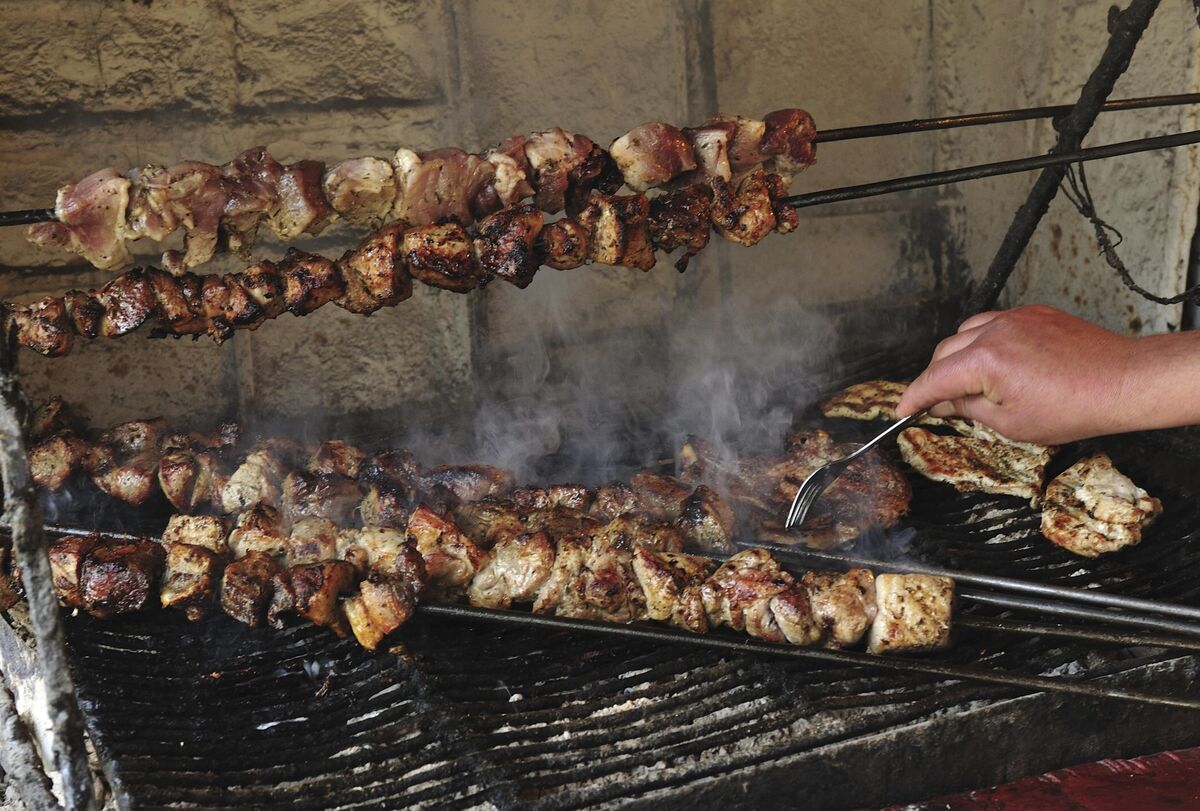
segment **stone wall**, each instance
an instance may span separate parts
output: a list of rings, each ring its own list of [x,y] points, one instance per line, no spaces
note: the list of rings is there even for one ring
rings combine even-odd
[[[45,206],[58,186],[99,168],[192,158],[222,163],[245,147],[263,143],[280,159],[343,157],[449,144],[479,149],[505,136],[555,125],[585,133],[602,144],[644,120],[698,121],[714,109],[755,114],[798,103],[826,127],[1073,99],[1104,45],[1107,2],[897,0],[893,2],[680,0],[553,2],[354,0],[92,0],[88,2],[0,0],[8,35],[0,57],[0,181],[5,209]],[[547,417],[521,398],[588,396],[649,403],[691,381],[698,336],[727,336],[726,347],[771,340],[793,355],[818,355],[839,343],[838,327],[815,313],[830,303],[961,290],[968,273],[984,267],[1032,177],[1020,176],[809,211],[799,232],[750,249],[715,246],[682,277],[664,264],[647,274],[608,267],[543,273],[525,292],[498,283],[466,297],[422,288],[410,302],[366,319],[329,307],[299,321],[287,316],[227,343],[154,341],[141,334],[84,345],[68,359],[22,358],[28,388],[36,398],[60,392],[99,423],[153,413],[201,422],[232,414],[266,420],[304,413],[457,414],[473,420],[495,398],[507,403],[496,423],[528,411],[539,425]],[[1128,240],[1123,251],[1163,291],[1181,286],[1196,208],[1196,151],[1181,151],[1118,160],[1091,175],[1097,193]],[[1124,329],[1161,329],[1178,322],[1178,311],[1138,306],[1097,263],[1080,218],[1058,202],[1015,279],[1009,301],[1036,299],[1067,305]],[[1053,143],[1048,124],[1033,124],[827,145],[817,166],[796,181],[800,191],[1031,153]],[[1167,1],[1117,94],[1184,91],[1197,86],[1195,18],[1189,3]],[[26,244],[16,228],[0,233],[0,297],[25,299],[103,283],[103,275]],[[1106,117],[1093,143],[1196,126],[1193,111]],[[336,254],[358,237],[343,226],[301,246]],[[781,353],[740,353],[766,375],[778,371]],[[260,250],[269,257],[283,248],[268,241]]]

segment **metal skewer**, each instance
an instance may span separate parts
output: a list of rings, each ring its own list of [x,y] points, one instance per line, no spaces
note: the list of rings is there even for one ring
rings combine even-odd
[[[941,171],[807,193],[784,198],[781,202],[794,208],[802,208],[863,198],[1033,170],[1043,169],[1047,167],[1102,159],[1141,152],[1200,143],[1200,130],[1133,140],[1061,153],[1053,153]]]
[[[855,126],[818,131],[815,141],[821,143],[930,131],[1057,117],[1070,113],[1075,106],[1071,104],[1064,104],[970,114]],[[1200,104],[1200,93],[1179,94],[1111,100],[1101,105],[1100,110],[1104,112],[1195,104]]]
[[[1086,682],[1068,681],[1052,677],[1027,675],[967,666],[944,664],[935,661],[916,658],[892,658],[848,651],[778,645],[764,642],[741,640],[719,635],[696,635],[681,631],[641,626],[635,626],[458,605],[426,605],[417,606],[419,614],[574,631],[585,630],[589,632],[646,641],[688,644],[742,654],[768,655],[782,658],[814,660],[840,664],[919,673],[957,680],[970,680],[1041,692],[1060,692],[1098,698],[1108,698],[1195,710],[1200,710],[1200,699],[1173,697]]]

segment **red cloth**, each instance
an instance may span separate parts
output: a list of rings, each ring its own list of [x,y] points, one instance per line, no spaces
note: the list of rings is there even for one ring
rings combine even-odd
[[[1065,769],[999,786],[893,808],[908,811],[1114,811],[1200,808],[1200,747],[1173,752],[1166,752],[1129,760],[1108,760]]]

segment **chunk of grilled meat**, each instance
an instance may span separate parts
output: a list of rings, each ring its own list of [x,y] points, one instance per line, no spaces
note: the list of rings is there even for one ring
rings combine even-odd
[[[288,540],[288,547],[286,557],[287,563],[292,566],[339,559],[339,531],[337,526],[328,518],[311,516],[301,518],[293,524]]]
[[[338,539],[339,557],[353,563],[362,571],[368,570],[409,582],[415,594],[420,595],[431,576],[425,561],[406,531],[379,527],[367,527],[360,530],[343,530]]]
[[[632,572],[632,552],[583,536],[569,536],[557,542],[554,566],[538,593],[533,611],[540,613],[553,613],[558,616],[626,623],[642,619],[645,615],[645,598]]]
[[[733,541],[735,525],[735,515],[732,507],[713,489],[705,485],[699,485],[683,503],[681,513],[676,523],[683,533],[685,540],[692,548],[711,553],[731,554],[736,550]]]
[[[201,619],[213,605],[216,589],[225,561],[224,556],[206,547],[183,543],[175,543],[164,540],[165,565],[160,594],[161,605],[166,608],[175,607],[184,609],[188,618],[194,621]]]
[[[513,488],[514,478],[510,472],[493,466],[476,464],[438,466],[425,471],[419,478],[419,490],[437,499],[448,497],[453,503],[468,503],[489,497],[502,496]]]
[[[587,262],[591,254],[591,235],[589,229],[573,218],[564,218],[559,220],[545,224],[539,234],[537,245],[537,252],[542,261],[549,266],[558,270],[567,270],[579,267]]]
[[[402,224],[395,224],[379,230],[367,238],[357,249],[346,252],[338,262],[338,268],[345,284],[345,294],[334,303],[351,312],[368,315],[382,307],[392,307],[410,298],[413,293],[412,279],[406,266],[402,249],[403,231]]]
[[[485,277],[498,277],[522,289],[530,284],[541,262],[537,247],[544,220],[543,214],[532,204],[508,207],[490,215],[480,222],[478,234],[474,244],[480,268]]]
[[[393,167],[390,162],[374,157],[366,157],[342,161],[327,171],[322,181],[322,189],[333,210],[341,217],[352,223],[363,225],[377,226],[390,217],[393,205],[397,195],[397,183]]]
[[[1001,443],[969,437],[939,435],[922,428],[913,427],[902,431],[897,441],[903,457],[914,469],[931,479],[948,483],[961,491],[980,491],[1026,498],[1036,505],[1040,501],[1045,468],[1050,458],[1050,448],[1033,450],[1008,443]]]
[[[770,642],[809,645],[820,643],[823,630],[814,615],[806,592],[765,550],[753,549],[737,553],[724,562],[702,586],[702,595],[705,611],[712,626],[724,625]]]
[[[343,609],[350,628],[359,644],[369,650],[375,650],[385,637],[408,621],[416,607],[416,598],[410,582],[373,573],[368,579],[359,584],[359,594],[345,601]]]
[[[868,651],[877,654],[897,652],[926,652],[944,649],[951,645],[951,623],[955,599],[954,581],[948,578],[913,574],[879,574],[875,580],[877,614],[872,622],[868,638]]]
[[[364,526],[375,526],[402,529],[406,526],[411,511],[412,495],[378,485],[370,485],[358,506],[359,515]]]
[[[717,567],[716,563],[702,557],[674,552],[659,552],[639,544],[633,551],[633,572],[645,596],[647,618],[665,622],[695,633],[706,633],[710,627],[703,603],[702,585]]]
[[[597,545],[628,551],[640,544],[659,551],[682,551],[684,544],[684,536],[681,530],[670,524],[654,521],[642,515],[628,513],[621,515],[604,525],[586,533]]]
[[[282,511],[287,521],[294,522],[304,517],[312,516],[326,518],[339,524],[345,524],[359,505],[361,494],[354,480],[338,474],[312,474],[301,471],[293,471],[284,478],[282,490]]]
[[[608,521],[628,513],[634,512],[639,506],[637,497],[631,488],[623,482],[618,481],[602,486],[597,490],[589,512],[604,520]]]
[[[233,618],[254,628],[262,623],[273,592],[273,578],[281,569],[275,558],[261,551],[250,551],[225,567],[220,598],[222,609]]]
[[[93,547],[83,561],[80,578],[80,588],[84,608],[94,616],[102,617],[142,610],[158,600],[158,587],[164,566],[165,554],[161,545],[147,540],[124,541],[105,539]]]
[[[309,473],[317,475],[339,475],[354,479],[358,477],[361,468],[367,457],[363,451],[341,440],[328,440],[321,443],[309,458],[306,467]]]
[[[684,172],[695,169],[697,164],[693,145],[681,130],[668,124],[653,121],[635,128],[613,142],[610,151],[628,186],[636,192],[644,192],[651,188],[661,186]]]
[[[713,199],[714,195],[711,187],[700,184],[692,184],[679,189],[666,192],[650,200],[649,227],[652,242],[656,249],[669,252],[683,247],[684,252],[675,264],[677,271],[683,272],[691,258],[706,247],[710,237]]]
[[[598,263],[650,270],[655,264],[654,247],[651,241],[649,227],[649,202],[644,195],[606,195],[594,192],[578,219],[581,225],[589,231],[591,246],[590,260]]]
[[[411,514],[407,528],[407,536],[423,559],[428,578],[428,590],[431,599],[438,602],[454,602],[465,593],[472,579],[486,561],[488,554],[481,549],[450,520],[439,515],[423,503]]]
[[[467,594],[470,604],[483,607],[508,609],[515,603],[531,603],[536,598],[538,591],[549,577],[555,558],[555,542],[542,531],[505,537],[498,541],[486,561],[472,579]]]
[[[56,221],[31,225],[27,231],[29,240],[40,246],[55,245],[82,256],[95,267],[104,270],[118,268],[129,263],[132,259],[122,234],[129,203],[131,182],[110,167],[90,175],[78,183],[64,186],[58,190],[55,207]]]
[[[453,517],[455,522],[463,532],[482,548],[491,549],[500,539],[525,534],[528,530],[522,515],[514,504],[518,502],[514,499],[498,500],[494,498],[486,498],[481,500],[458,505],[453,510]]]
[[[475,288],[480,282],[479,267],[472,254],[472,243],[466,231],[457,222],[438,225],[431,225],[407,230],[403,237],[403,252],[411,276],[425,284],[454,292],[465,293]]]
[[[162,534],[162,542],[167,543],[176,543],[202,547],[221,554],[227,553],[229,549],[227,541],[229,533],[228,520],[221,516],[198,516],[177,514],[171,516]]]
[[[79,469],[89,450],[89,443],[69,430],[64,430],[39,441],[29,452],[29,463],[33,480],[39,487],[51,490],[58,490],[62,488],[73,473]]]
[[[227,480],[221,471],[217,455],[207,451],[195,452],[191,450],[171,450],[161,456],[158,468],[158,485],[168,500],[179,512],[190,513],[204,507],[223,507],[222,491]]]
[[[1081,556],[1091,558],[1141,543],[1143,529],[1153,523],[1163,509],[1161,501],[1150,495],[1117,469],[1105,453],[1096,453],[1079,461],[1053,479],[1047,487],[1041,522],[1041,533],[1053,543]]]
[[[267,504],[260,503],[238,515],[235,527],[228,537],[228,545],[235,558],[240,558],[254,552],[262,553],[277,559],[283,559],[287,554],[290,540],[288,530],[279,510]]]
[[[379,484],[408,491],[410,495],[415,492],[420,475],[419,465],[411,452],[404,449],[389,449],[372,454],[364,459],[359,472],[360,485]]]
[[[729,184],[719,180],[713,181],[712,221],[715,228],[724,238],[744,246],[753,246],[770,234],[780,224],[776,214],[776,207],[772,192],[778,189],[768,174],[759,169],[752,172],[740,181],[735,190]],[[784,225],[785,230],[792,230],[794,226],[790,219]]]
[[[32,441],[37,442],[66,431],[75,432],[78,427],[75,417],[68,405],[61,396],[56,395],[38,407],[30,417],[29,436]]]
[[[69,536],[56,539],[47,547],[51,570],[52,583],[60,604],[72,608],[84,608],[84,601],[81,583],[83,563],[92,550],[101,542],[97,534],[79,537]]]
[[[895,408],[907,387],[907,383],[884,380],[871,380],[851,385],[833,395],[820,405],[823,416],[865,420],[896,420]]]
[[[826,644],[832,647],[847,647],[855,645],[862,639],[874,620],[877,612],[875,582],[875,576],[871,570],[856,568],[843,573],[808,571],[801,579],[801,583],[808,592],[814,613],[826,630]]]
[[[350,631],[339,605],[339,596],[352,592],[357,581],[354,568],[346,561],[328,560],[323,562],[294,565],[274,575],[271,586],[272,594],[267,615],[268,620],[274,627],[283,627],[282,618],[291,613],[298,614],[316,625],[330,628],[338,637],[345,637]]]
[[[105,493],[135,506],[143,503],[156,491],[159,441],[168,429],[164,420],[156,419],[133,421],[114,426],[100,435],[97,442],[89,446],[82,460],[82,466],[89,472],[94,483]]]
[[[543,509],[532,510],[524,514],[523,520],[525,531],[546,533],[552,538],[557,538],[572,534],[597,530],[601,527],[601,522],[590,514],[564,507],[550,506]]]
[[[276,453],[267,449],[259,449],[250,452],[240,466],[232,473],[222,489],[220,495],[222,510],[227,513],[241,512],[260,504],[278,508],[281,504],[281,482],[286,466]]]
[[[693,488],[673,476],[658,474],[645,469],[634,474],[630,481],[640,511],[658,520],[667,521],[674,521],[680,517],[684,503],[692,493]]]

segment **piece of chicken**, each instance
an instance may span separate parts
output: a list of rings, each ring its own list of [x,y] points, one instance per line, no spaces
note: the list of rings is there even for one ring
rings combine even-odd
[[[736,550],[733,540],[735,525],[735,515],[732,507],[714,490],[706,485],[699,485],[683,503],[681,513],[675,524],[683,531],[686,543],[692,548],[710,553],[731,554]]]
[[[161,536],[163,543],[177,543],[203,547],[221,555],[229,551],[227,540],[229,533],[228,520],[222,516],[197,516],[176,514],[171,516]]]
[[[188,619],[195,621],[201,619],[212,607],[216,590],[225,562],[224,556],[208,548],[187,543],[164,542],[165,565],[159,597],[162,606],[166,608],[175,607],[184,609]]]
[[[848,647],[857,644],[863,637],[874,620],[877,612],[874,574],[870,570],[857,568],[843,573],[810,571],[805,573],[801,580],[802,585],[807,589],[814,613],[826,629],[826,642],[831,647]]]
[[[312,564],[330,560],[336,560],[340,557],[338,544],[339,534],[338,527],[330,520],[322,517],[311,516],[301,518],[293,523],[288,539],[286,559],[288,565],[293,566],[304,564]]]
[[[705,611],[712,625],[724,625],[770,642],[809,645],[820,643],[822,636],[821,625],[814,616],[806,592],[765,550],[753,549],[740,552],[730,557],[701,587]]]
[[[929,652],[949,648],[952,638],[952,618],[955,599],[955,584],[950,578],[913,574],[879,574],[875,580],[877,614],[872,622],[868,638],[868,651],[875,654],[898,652]]]
[[[242,623],[254,627],[261,625],[273,593],[273,578],[281,569],[275,558],[261,551],[250,551],[225,567],[220,596],[221,606],[228,615]]]
[[[141,610],[157,602],[160,580],[164,567],[165,553],[161,545],[147,540],[127,541],[103,538],[87,555],[81,568],[80,585],[84,608],[97,618]]]
[[[234,558],[240,558],[253,552],[261,553],[276,559],[283,560],[287,554],[290,540],[288,528],[278,510],[270,505],[260,503],[238,515],[235,526],[228,538],[228,544]]]
[[[327,560],[322,562],[294,565],[275,574],[271,585],[272,593],[266,617],[274,627],[282,627],[284,616],[294,613],[319,626],[330,628],[338,637],[345,637],[350,630],[339,604],[340,595],[351,593],[358,580],[353,566],[344,561]]]
[[[515,603],[531,603],[549,576],[555,559],[555,543],[542,531],[503,538],[496,544],[487,560],[472,579],[467,593],[468,601],[475,606],[508,609]]]
[[[703,584],[716,568],[716,563],[702,557],[674,552],[659,552],[638,544],[633,551],[633,572],[645,596],[647,617],[652,620],[667,621],[680,628],[697,633],[706,633],[710,627],[704,607],[702,589]]]
[[[51,570],[52,583],[59,602],[63,606],[74,608],[83,608],[84,604],[81,582],[83,563],[92,550],[102,542],[97,534],[85,536],[68,536],[55,539],[49,546],[48,551]]]
[[[408,621],[416,607],[416,597],[408,581],[373,574],[360,584],[360,592],[344,602],[342,607],[351,630],[359,644],[369,650],[375,650],[385,637]]]
[[[423,558],[428,577],[429,598],[437,602],[454,602],[465,593],[475,575],[487,560],[487,553],[481,549],[450,520],[439,515],[425,505],[421,505],[411,514],[407,528],[407,535]]]

